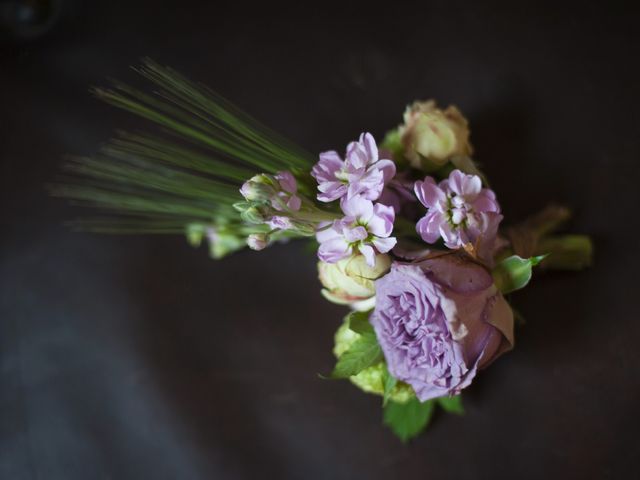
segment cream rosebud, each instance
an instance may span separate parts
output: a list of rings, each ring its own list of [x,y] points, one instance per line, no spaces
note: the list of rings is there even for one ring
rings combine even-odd
[[[375,306],[375,290],[374,281],[384,275],[390,268],[391,260],[388,255],[378,254],[375,259],[375,263],[372,268],[367,264],[366,259],[363,255],[354,255],[335,263],[318,262],[319,278],[324,288],[322,292],[323,296],[333,303],[344,305],[350,305],[354,310],[363,311],[369,310]]]
[[[454,156],[469,156],[472,152],[472,148],[469,142],[469,130],[467,120],[455,106],[449,106],[444,110],[438,109],[433,99],[425,102],[414,102],[404,113],[404,125],[400,127],[401,140],[404,147],[404,155],[411,165],[415,168],[427,170],[434,169],[444,165]]]

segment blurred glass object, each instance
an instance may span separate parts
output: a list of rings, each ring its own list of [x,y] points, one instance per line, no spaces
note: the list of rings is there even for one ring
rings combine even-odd
[[[8,37],[9,40],[20,41],[33,40],[43,36],[53,29],[59,20],[64,0],[0,0],[0,29],[3,37]]]

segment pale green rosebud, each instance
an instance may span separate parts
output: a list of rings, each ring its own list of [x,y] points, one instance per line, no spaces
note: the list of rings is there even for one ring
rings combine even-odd
[[[333,303],[351,306],[354,310],[363,311],[370,310],[375,304],[375,288],[374,281],[388,272],[392,261],[388,255],[377,254],[374,267],[367,265],[364,255],[354,255],[335,263],[318,262],[319,279],[324,287],[322,291],[323,296]]]
[[[350,377],[350,381],[359,388],[365,392],[383,396],[384,394],[384,383],[385,367],[384,362],[380,362],[363,370],[356,375]],[[334,338],[335,344],[333,352],[338,359],[361,335],[349,329],[347,320],[345,321],[337,331]],[[415,394],[411,386],[403,382],[398,381],[392,390],[389,399],[398,403],[403,403],[415,397]]]
[[[406,109],[404,116],[404,124],[400,129],[405,156],[411,165],[415,168],[426,170],[433,170],[445,165],[454,156],[469,156],[472,152],[472,148],[469,142],[469,130],[467,120],[455,106],[449,106],[444,110],[438,109],[433,99],[425,102],[416,102]]]

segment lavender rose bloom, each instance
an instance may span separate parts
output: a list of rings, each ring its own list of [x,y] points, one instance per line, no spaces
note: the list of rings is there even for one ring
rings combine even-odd
[[[477,372],[513,346],[513,314],[508,304],[497,290],[490,275],[486,269],[454,253],[409,264],[394,263],[389,274],[376,281],[376,307],[370,319],[387,362],[389,371],[394,377],[411,385],[420,401],[458,393],[470,384]]]

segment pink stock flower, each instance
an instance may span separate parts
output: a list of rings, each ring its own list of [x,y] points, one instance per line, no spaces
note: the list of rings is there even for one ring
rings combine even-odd
[[[336,151],[329,151],[321,153],[319,162],[313,167],[311,175],[318,181],[318,201],[329,202],[345,197],[349,199],[359,195],[368,200],[377,200],[380,196],[385,183],[395,176],[396,168],[392,160],[380,159],[376,143],[371,133],[362,133],[358,142],[353,142],[348,145],[344,162]]]
[[[416,225],[416,230],[425,242],[434,243],[441,237],[448,248],[456,249],[470,243],[476,247],[481,258],[489,255],[497,234],[498,226],[503,217],[500,213],[500,208],[493,191],[483,187],[479,176],[465,174],[459,170],[453,170],[448,179],[442,180],[438,185],[431,176],[416,182],[414,188],[417,198],[428,210],[426,214]]]
[[[272,198],[271,203],[274,209],[281,211],[285,209],[280,205],[280,201],[284,203],[289,210],[298,211],[301,206],[301,200],[299,196],[297,196],[297,183],[295,178],[289,171],[281,171],[276,174],[274,178],[279,183],[281,190],[275,194],[276,198]]]
[[[328,263],[335,263],[357,252],[361,253],[365,258],[369,266],[374,267],[376,252],[385,253],[392,249],[396,243],[396,239],[390,236],[392,232],[395,215],[393,208],[380,204],[374,204],[370,201],[358,196],[348,200],[343,201],[341,206],[345,215],[342,219],[321,225],[316,234],[316,238],[320,244],[318,255],[321,260]]]

